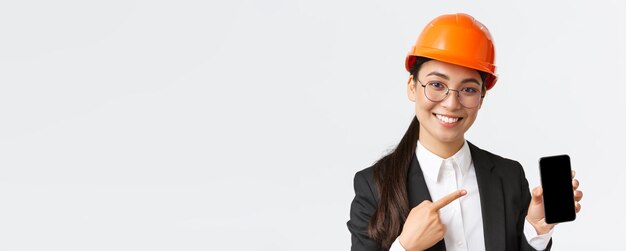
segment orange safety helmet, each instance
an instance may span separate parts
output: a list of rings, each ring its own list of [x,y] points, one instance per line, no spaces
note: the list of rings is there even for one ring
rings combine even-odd
[[[494,44],[490,33],[486,27],[481,23],[468,14],[459,13],[439,16],[430,22],[423,30],[416,43],[408,54],[405,61],[405,66],[408,72],[414,63],[417,57],[424,57],[458,65],[488,73],[485,81],[487,91],[495,85],[497,79],[494,62],[495,58]]]

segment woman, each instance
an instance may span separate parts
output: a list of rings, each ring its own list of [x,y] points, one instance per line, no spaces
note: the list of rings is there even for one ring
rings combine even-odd
[[[523,169],[518,162],[498,156],[477,147],[465,140],[464,135],[473,123],[487,93],[496,83],[494,60],[494,49],[490,33],[485,26],[467,14],[456,14],[437,17],[426,26],[413,49],[406,58],[405,67],[410,73],[407,89],[409,99],[415,103],[415,116],[407,131],[394,151],[377,161],[373,166],[356,173],[354,180],[355,196],[351,206],[350,219],[347,224],[352,236],[352,250],[539,250],[550,249],[553,224],[547,224],[544,219],[541,187],[534,188],[531,196]],[[582,192],[577,190],[579,181],[572,179],[576,211],[579,212]]]

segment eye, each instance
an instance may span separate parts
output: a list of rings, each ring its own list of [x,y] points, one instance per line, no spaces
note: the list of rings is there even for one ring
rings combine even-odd
[[[460,90],[463,92],[469,94],[474,94],[479,93],[479,90],[476,88],[469,87],[465,87]]]
[[[435,82],[429,82],[428,85],[435,89],[440,90],[446,89],[445,83],[444,85],[443,83],[434,81]]]

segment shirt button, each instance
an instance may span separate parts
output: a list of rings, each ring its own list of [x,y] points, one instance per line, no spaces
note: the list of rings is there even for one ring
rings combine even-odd
[[[464,246],[463,245],[463,243],[464,242],[461,241],[457,242],[457,245],[460,247]]]

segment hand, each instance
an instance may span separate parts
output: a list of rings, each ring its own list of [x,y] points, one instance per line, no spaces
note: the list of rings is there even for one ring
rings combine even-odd
[[[528,209],[528,213],[526,218],[533,226],[539,235],[548,233],[556,224],[549,224],[545,222],[545,215],[543,203],[543,191],[541,186],[533,188],[532,194],[532,198]],[[580,201],[583,195],[582,191],[578,190],[579,185],[579,181],[576,179],[574,179],[575,175],[575,171],[572,171],[572,184],[574,196],[575,204],[575,210],[577,214],[581,209]]]
[[[441,223],[439,215],[439,210],[455,200],[467,194],[466,190],[458,190],[434,202],[426,200],[411,210],[404,224],[402,232],[399,237],[400,244],[407,250],[424,250],[431,247],[438,242],[443,239],[446,229],[445,225]]]

